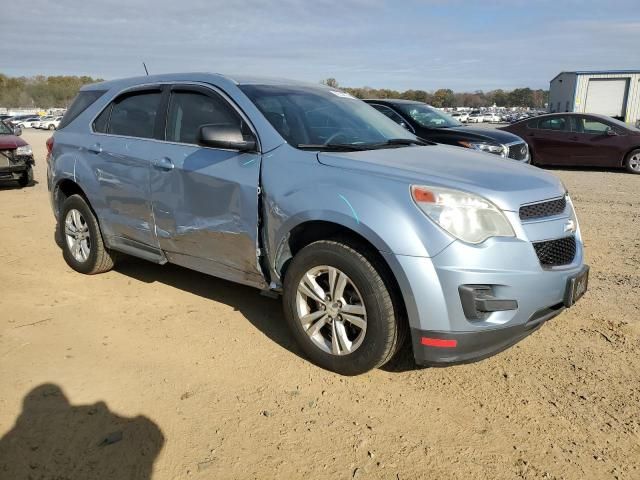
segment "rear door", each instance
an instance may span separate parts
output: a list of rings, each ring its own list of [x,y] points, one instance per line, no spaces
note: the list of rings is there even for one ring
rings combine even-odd
[[[198,129],[204,125],[235,125],[250,133],[251,128],[243,114],[220,92],[208,87],[193,85],[174,85],[166,92],[168,105],[162,152],[151,161],[151,195],[156,228],[160,247],[172,262],[235,281],[252,284],[261,283],[263,279],[258,263],[258,192],[261,157],[259,153],[241,153],[236,151],[203,147],[198,144]]]
[[[571,117],[572,127],[572,137],[575,141],[575,147],[572,151],[572,158],[573,162],[580,165],[607,166],[618,166],[624,153],[621,147],[622,143],[620,137],[624,132],[605,122],[595,117],[579,115]],[[615,134],[608,134],[609,131]]]
[[[158,142],[153,139],[158,119],[162,94],[160,87],[146,87],[140,90],[130,91],[119,96],[97,117],[93,125],[94,133],[85,148],[89,155],[88,162],[98,183],[105,207],[101,215],[108,235],[113,237],[111,243],[115,245],[124,244],[140,248],[147,246],[157,247],[153,226],[149,193],[150,157],[158,146]]]
[[[574,146],[570,136],[571,132],[568,117],[563,115],[563,116],[544,117],[528,123],[527,140],[533,149],[534,160],[536,164],[570,164],[571,151]]]

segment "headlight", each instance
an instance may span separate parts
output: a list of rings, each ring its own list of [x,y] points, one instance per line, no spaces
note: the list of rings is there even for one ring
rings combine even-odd
[[[451,189],[415,185],[410,188],[412,196],[416,204],[428,217],[453,236],[465,242],[476,244],[480,243],[491,237],[511,237],[515,236],[514,230],[502,211],[487,199],[470,193]]]
[[[506,158],[507,153],[507,149],[502,145],[498,145],[480,142],[476,142],[460,141],[459,143],[464,147],[486,152],[499,155]]]
[[[30,145],[27,145],[19,147],[16,150],[16,154],[19,155],[32,155],[32,148]]]

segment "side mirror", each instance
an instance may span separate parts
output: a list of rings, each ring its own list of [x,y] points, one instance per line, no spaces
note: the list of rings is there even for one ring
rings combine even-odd
[[[22,134],[22,128],[19,126],[15,126],[13,129],[13,134],[16,136],[21,136]]]
[[[606,135],[609,136],[616,136],[617,134],[617,133],[612,127],[608,127],[605,132]]]
[[[241,130],[237,126],[225,125],[202,125],[199,130],[198,140],[200,145],[215,148],[234,150],[242,152],[255,151],[256,147],[256,142],[255,138],[245,139]]]
[[[410,130],[409,129],[408,125],[404,122],[400,122],[399,125],[406,130]]]

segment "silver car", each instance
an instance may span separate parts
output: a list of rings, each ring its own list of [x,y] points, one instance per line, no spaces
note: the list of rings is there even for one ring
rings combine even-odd
[[[583,246],[574,208],[565,187],[556,177],[537,168],[469,150],[423,142],[367,104],[335,88],[294,82],[197,73],[149,76],[84,86],[49,142],[48,186],[65,260],[76,271],[91,275],[112,269],[118,251],[161,264],[172,263],[282,295],[284,315],[292,334],[312,362],[345,375],[359,374],[389,362],[409,335],[416,363],[429,365],[467,362],[489,356],[517,342],[574,303],[587,289],[588,268],[583,264]]]

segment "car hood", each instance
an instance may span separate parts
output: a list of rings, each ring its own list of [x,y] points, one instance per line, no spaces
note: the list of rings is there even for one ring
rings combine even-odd
[[[323,165],[390,177],[412,184],[419,184],[452,188],[478,194],[490,200],[502,209],[509,211],[518,211],[520,205],[561,196],[566,192],[561,181],[553,175],[536,167],[506,159],[495,155],[447,145],[431,145],[433,146],[380,149],[358,152],[319,152],[318,161]]]
[[[455,127],[444,129],[439,129],[461,137],[465,137],[469,140],[476,140],[490,141],[502,144],[506,144],[524,141],[519,137],[511,133],[500,130],[493,129],[492,130],[461,126],[459,127]]]
[[[12,150],[17,148],[28,144],[22,139],[14,135],[0,135],[0,150]]]

